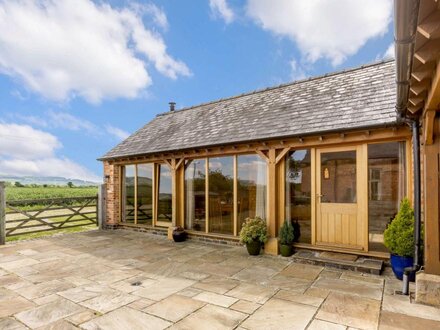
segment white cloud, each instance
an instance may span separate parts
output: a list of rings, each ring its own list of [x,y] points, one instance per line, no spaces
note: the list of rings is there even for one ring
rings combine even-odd
[[[112,135],[117,139],[119,140],[123,140],[127,138],[127,137],[131,134],[121,129],[111,125],[107,125],[105,126],[107,133],[108,133]]]
[[[168,24],[164,13],[155,6],[132,6],[120,9],[116,9],[102,2],[95,3],[89,0],[24,0],[12,1],[0,0],[0,57],[0,72],[19,80],[28,89],[52,100],[65,101],[77,95],[93,103],[97,103],[106,98],[133,98],[139,96],[152,82],[146,67],[150,62],[162,74],[175,80],[179,76],[188,76],[192,73],[183,62],[176,60],[167,53],[166,44],[159,34],[146,28],[142,20],[143,15],[147,15],[164,28]]]
[[[209,3],[210,9],[213,16],[216,17],[222,18],[225,22],[225,23],[230,24],[235,18],[234,12],[232,10],[227,3],[226,0],[210,0]]]
[[[100,133],[100,129],[95,125],[89,121],[72,115],[66,112],[61,112],[47,111],[47,121],[51,127],[62,128],[69,130],[76,131],[85,131],[92,135],[96,135]]]
[[[391,43],[385,52],[383,56],[384,59],[391,59],[395,57],[395,48],[394,43]]]
[[[331,1],[325,0],[280,0],[276,1],[254,0],[248,0],[246,11],[249,16],[265,29],[281,36],[286,36],[296,43],[303,56],[307,61],[312,63],[322,58],[330,60],[333,66],[341,64],[346,58],[356,53],[369,39],[382,36],[386,33],[392,17],[392,0],[365,0],[361,1],[345,0],[335,0]]]
[[[74,179],[74,178],[99,182],[101,178],[82,166],[65,157],[58,157],[55,152],[63,146],[54,135],[40,130],[35,129],[28,125],[20,125],[0,122],[0,174],[22,176],[28,175],[39,176],[59,176]]]
[[[289,64],[290,64],[291,72],[291,79],[295,81],[305,79],[307,76],[305,71],[298,63],[295,59],[292,59]]]

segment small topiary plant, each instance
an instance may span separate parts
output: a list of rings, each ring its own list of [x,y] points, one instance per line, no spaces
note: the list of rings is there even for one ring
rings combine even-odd
[[[285,220],[280,230],[279,236],[280,244],[283,245],[289,245],[293,243],[295,238],[294,232],[294,228],[289,220]]]
[[[412,257],[414,253],[414,212],[410,205],[409,199],[404,198],[400,205],[400,210],[384,232],[384,244],[389,250],[393,254],[405,257]]]
[[[259,217],[253,218],[246,218],[245,223],[242,228],[240,232],[240,242],[245,244],[250,243],[254,241],[258,241],[264,244],[267,240],[267,225],[265,221]]]

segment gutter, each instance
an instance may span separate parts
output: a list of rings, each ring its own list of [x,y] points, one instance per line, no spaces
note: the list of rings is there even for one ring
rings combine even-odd
[[[412,267],[405,268],[404,272],[402,294],[409,295],[409,276],[413,273],[419,271],[422,265],[421,232],[421,185],[420,162],[420,126],[418,118],[411,117],[407,110],[410,83],[412,68],[418,17],[420,0],[394,0],[395,41],[396,79],[397,90],[396,105],[397,119],[411,126],[412,132],[414,171],[414,215],[415,219],[414,230],[414,259]]]

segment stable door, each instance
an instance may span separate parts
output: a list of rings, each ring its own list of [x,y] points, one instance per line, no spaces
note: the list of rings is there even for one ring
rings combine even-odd
[[[366,200],[367,196],[366,167],[366,152],[364,146],[321,149],[317,149],[316,166],[316,244],[347,249],[367,250],[366,238],[368,234],[366,225],[367,213]]]

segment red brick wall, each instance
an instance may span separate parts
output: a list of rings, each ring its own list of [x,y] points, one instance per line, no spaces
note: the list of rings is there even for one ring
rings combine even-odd
[[[106,185],[106,225],[116,225],[119,221],[120,218],[119,213],[119,203],[120,199],[119,196],[120,192],[119,181],[119,166],[117,166],[105,161],[104,164],[104,174]]]

